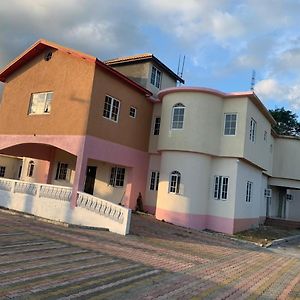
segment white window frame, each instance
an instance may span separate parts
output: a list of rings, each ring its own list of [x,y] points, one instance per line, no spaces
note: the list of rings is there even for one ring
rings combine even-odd
[[[229,176],[222,176],[216,175],[218,176],[214,176],[214,181],[213,198],[216,200],[222,200],[224,201],[228,199],[229,185]]]
[[[4,166],[0,166],[0,177],[5,177],[5,175],[6,167]]]
[[[56,173],[55,180],[69,180],[70,175],[70,171],[69,166],[67,163],[62,162],[58,162],[57,167]]]
[[[42,92],[32,93],[31,96],[28,111],[28,115],[46,115],[50,114],[51,110],[51,105],[54,93],[49,91],[50,92]]]
[[[153,135],[159,135],[160,133],[160,127],[161,121],[161,117],[155,117],[154,121],[153,130]]]
[[[129,116],[132,118],[136,118],[137,110],[137,108],[133,106],[130,106],[129,112]]]
[[[110,120],[114,122],[118,122],[120,109],[121,102],[119,100],[112,97],[108,95],[106,95],[105,98],[103,111],[102,116],[106,119]]]
[[[176,103],[172,108],[171,126],[171,129],[174,130],[180,130],[184,129],[184,122],[185,110],[185,106],[181,103]],[[181,117],[182,115],[182,119]],[[176,117],[176,121],[175,119]],[[178,119],[179,118],[181,119]]]
[[[152,191],[157,191],[158,189],[159,182],[159,178],[160,174],[159,171],[151,171],[150,179],[149,190]]]
[[[151,74],[150,83],[156,87],[159,88],[161,87],[162,73],[159,69],[154,66],[152,66]]]
[[[251,118],[250,123],[250,127],[249,138],[251,142],[255,143],[256,139],[257,121],[256,123],[255,119]]]
[[[234,136],[236,135],[237,125],[237,121],[238,117],[237,113],[225,113],[224,116],[224,128],[223,132],[224,136]],[[231,118],[234,116],[235,116],[235,120],[233,122]],[[232,117],[228,120],[227,121],[227,117]],[[229,131],[227,134],[226,130],[230,130]],[[229,126],[225,126],[228,124],[229,124]],[[233,125],[234,123],[234,127]]]
[[[35,165],[34,161],[30,161],[28,165],[27,172],[27,177],[33,177],[33,176]]]
[[[180,194],[180,188],[181,178],[181,174],[180,172],[175,170],[170,173],[169,182],[169,193],[176,194]]]
[[[111,173],[109,181],[109,185],[110,185],[114,187],[122,187],[124,186],[125,178],[125,173],[126,171],[124,167],[121,167],[115,166],[111,168]]]
[[[252,199],[253,189],[253,182],[249,181],[247,181],[246,186],[246,198],[245,198],[247,203],[250,203]]]

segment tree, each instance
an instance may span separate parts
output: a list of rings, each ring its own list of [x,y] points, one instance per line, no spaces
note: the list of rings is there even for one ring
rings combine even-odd
[[[281,135],[294,136],[300,136],[300,124],[297,119],[298,118],[297,114],[293,113],[289,110],[285,110],[283,106],[282,108],[277,108],[274,110],[268,110],[276,121],[278,123],[272,127],[275,131],[275,132]]]

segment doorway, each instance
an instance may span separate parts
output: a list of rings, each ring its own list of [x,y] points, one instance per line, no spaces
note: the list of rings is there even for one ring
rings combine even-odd
[[[96,175],[97,167],[93,166],[87,166],[86,177],[84,189],[84,192],[89,194],[93,195],[95,181]]]

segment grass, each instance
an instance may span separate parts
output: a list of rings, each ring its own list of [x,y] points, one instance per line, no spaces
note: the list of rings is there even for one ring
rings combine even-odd
[[[233,236],[240,239],[249,241],[254,242],[262,246],[265,246],[274,240],[283,238],[296,235],[300,235],[300,230],[298,229],[287,229],[270,226],[265,226],[261,225],[260,227],[253,229],[252,229],[237,233]]]

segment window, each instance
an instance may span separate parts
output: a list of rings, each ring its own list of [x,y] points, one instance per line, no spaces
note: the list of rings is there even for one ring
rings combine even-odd
[[[6,168],[5,166],[0,166],[0,177],[4,177],[5,176],[5,172]]]
[[[111,172],[110,180],[109,185],[111,185],[115,187],[122,187],[124,186],[125,168],[117,167],[112,167]]]
[[[251,202],[252,194],[253,186],[253,182],[249,181],[247,181],[246,190],[246,202]]]
[[[228,197],[228,191],[229,177],[219,176],[215,176],[214,191],[214,199],[221,200],[226,200]]]
[[[28,114],[32,115],[33,114],[49,114],[51,110],[51,104],[53,96],[53,92],[45,92],[41,93],[33,93],[31,96],[30,104]]]
[[[57,169],[56,173],[55,180],[67,180],[68,178],[68,165],[69,164],[65,163],[58,162]]]
[[[170,176],[169,188],[169,192],[172,193],[179,194],[180,186],[181,175],[180,172],[176,171],[173,171]]]
[[[104,117],[113,121],[117,122],[118,120],[120,104],[120,101],[109,96],[106,96],[105,99],[104,107],[103,116]]]
[[[159,135],[160,129],[160,125],[161,119],[160,117],[156,117],[155,119],[154,128],[153,134],[155,135]]]
[[[156,190],[156,191],[158,190],[159,180],[159,175],[160,175],[158,171],[153,171],[151,172],[150,185],[150,190],[154,190],[152,191]]]
[[[129,112],[129,116],[133,118],[136,118],[136,111],[137,111],[135,107],[131,106]]]
[[[160,88],[161,82],[161,71],[156,68],[157,67],[152,66],[151,81],[150,79],[151,84],[157,87],[158,88]]]
[[[184,117],[185,106],[183,104],[179,103],[173,106],[172,115],[172,119],[171,128],[174,129],[183,129]]]
[[[264,131],[264,141],[267,142],[267,131]]]
[[[250,141],[255,142],[256,136],[256,121],[252,118],[251,117],[250,126],[250,136],[249,134]]]
[[[226,112],[224,122],[224,135],[234,135],[236,134],[236,130],[237,114],[227,114]]]
[[[27,174],[28,177],[32,177],[33,175],[34,168],[35,164],[34,166],[34,161],[30,161],[28,165]]]

